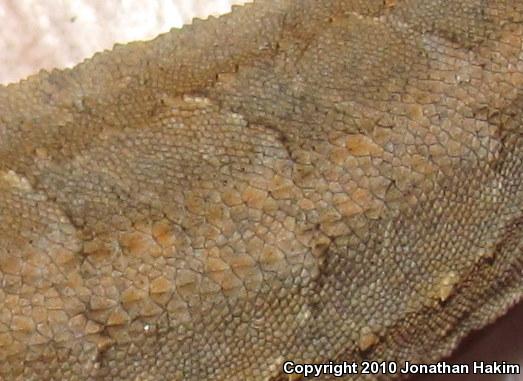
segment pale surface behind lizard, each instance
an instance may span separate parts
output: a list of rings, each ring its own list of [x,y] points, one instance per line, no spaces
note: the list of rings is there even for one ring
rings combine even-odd
[[[6,73],[6,71],[3,71],[3,73]],[[136,38],[136,34],[135,37],[132,38]]]
[[[231,4],[240,4],[246,2],[241,0],[156,0],[152,1],[134,0],[0,0],[0,83],[15,82],[43,68],[47,69],[71,67],[98,51],[111,48],[115,42],[123,43],[135,40],[150,39],[175,27],[180,27],[194,18],[222,14],[230,11]]]

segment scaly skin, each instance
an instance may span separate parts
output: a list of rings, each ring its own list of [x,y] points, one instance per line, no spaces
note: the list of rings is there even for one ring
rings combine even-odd
[[[436,1],[283,0],[258,2],[234,10],[233,14],[184,27],[149,42],[119,46],[69,70],[40,74],[0,90],[0,375],[6,380],[284,380],[282,361],[319,363],[334,360],[435,361],[451,351],[465,334],[492,321],[523,296],[523,143],[521,121],[523,73],[523,1]],[[353,375],[346,379],[386,379],[390,376]]]

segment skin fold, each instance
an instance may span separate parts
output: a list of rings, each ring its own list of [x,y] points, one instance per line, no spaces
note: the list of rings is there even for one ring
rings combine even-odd
[[[521,2],[465,2],[455,5],[434,1],[390,2],[327,1],[320,6],[313,2],[261,1],[220,19],[197,23],[148,43],[135,43],[98,56],[71,71],[44,73],[0,90],[1,219],[9,222],[0,229],[0,267],[3,287],[0,296],[0,358],[0,374],[7,379],[160,379],[286,379],[280,367],[284,359],[312,362],[347,359],[434,361],[449,353],[467,333],[492,321],[521,298],[522,147],[520,113]]]

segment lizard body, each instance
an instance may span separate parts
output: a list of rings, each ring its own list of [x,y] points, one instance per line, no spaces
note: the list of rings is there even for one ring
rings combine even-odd
[[[435,361],[452,350],[463,336],[498,317],[522,297],[523,147],[521,120],[523,2],[517,1],[292,1],[260,1],[235,9],[232,14],[186,26],[147,43],[137,42],[100,54],[70,70],[41,73],[15,85],[0,88],[0,377],[10,380],[287,380],[281,369],[284,361],[321,363],[332,360]]]

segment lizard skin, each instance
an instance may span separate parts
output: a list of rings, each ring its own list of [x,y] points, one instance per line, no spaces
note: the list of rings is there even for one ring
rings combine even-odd
[[[7,379],[265,380],[281,378],[282,361],[321,362],[329,359],[433,361],[448,353],[465,334],[498,316],[522,297],[521,204],[522,146],[520,116],[522,2],[364,1],[259,1],[218,19],[200,22],[147,43],[136,43],[99,55],[71,70],[44,73],[0,90],[0,219],[0,263],[2,286],[0,293],[0,375]]]

